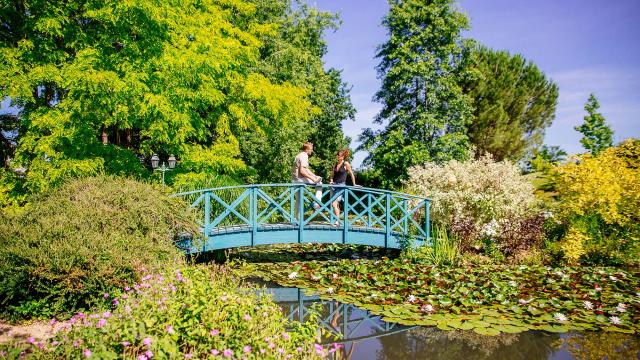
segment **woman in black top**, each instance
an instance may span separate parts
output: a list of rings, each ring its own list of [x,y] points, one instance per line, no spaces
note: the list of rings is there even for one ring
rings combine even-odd
[[[349,155],[349,149],[345,149],[338,152],[336,164],[334,165],[330,179],[330,184],[337,185],[337,186],[332,187],[332,195],[339,194],[332,203],[334,213],[338,219],[340,216],[339,202],[343,200],[342,194],[344,191],[344,186],[346,185],[347,173],[348,172],[352,180],[353,185],[356,186],[355,177],[353,173],[351,165],[346,160]],[[337,226],[341,223],[337,219],[334,224]]]

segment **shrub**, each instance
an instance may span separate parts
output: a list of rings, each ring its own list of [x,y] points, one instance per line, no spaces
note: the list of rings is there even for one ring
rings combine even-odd
[[[579,156],[577,160],[556,168],[557,190],[559,195],[558,214],[565,230],[559,233],[564,235],[561,246],[567,259],[574,262],[578,260],[589,263],[618,265],[624,263],[637,264],[640,258],[640,192],[640,140],[630,139],[615,148],[606,149],[597,156],[586,154]]]
[[[204,359],[218,356],[239,359],[262,359],[315,358],[320,352],[326,355],[327,349],[316,349],[313,342],[317,332],[317,324],[311,322],[316,318],[304,324],[288,322],[275,303],[267,296],[257,296],[255,289],[238,288],[238,280],[223,266],[193,266],[189,267],[170,267],[160,273],[145,275],[139,283],[130,288],[124,288],[113,311],[100,312],[92,314],[77,313],[54,338],[44,342],[27,345],[26,349],[35,358],[77,359],[87,357],[102,359],[120,358],[129,359]],[[24,346],[13,351],[25,351]]]
[[[109,177],[97,177],[71,181],[48,195],[41,195],[29,200],[30,205],[16,215],[3,214],[0,218],[0,300],[4,314],[16,317],[39,317],[60,316],[103,303],[102,294],[132,281],[139,269],[155,270],[181,257],[173,242],[174,236],[181,231],[196,231],[187,207],[182,201],[165,196],[157,187],[131,180]]]
[[[542,229],[528,225],[528,220],[536,217],[538,213],[536,199],[533,193],[534,189],[528,180],[520,174],[519,168],[514,164],[507,161],[495,162],[487,155],[479,159],[463,162],[451,161],[442,165],[432,164],[414,167],[409,170],[409,179],[405,185],[409,191],[432,199],[431,214],[433,221],[450,229],[454,235],[460,238],[460,251],[467,251],[479,244],[480,240],[487,239],[499,249],[509,254],[538,244]],[[528,234],[527,231],[540,231],[535,234]]]

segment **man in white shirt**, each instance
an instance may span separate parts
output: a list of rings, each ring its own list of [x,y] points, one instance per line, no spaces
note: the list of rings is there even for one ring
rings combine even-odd
[[[322,178],[314,174],[309,168],[309,155],[311,155],[313,151],[313,144],[310,142],[305,142],[302,147],[301,151],[295,158],[292,170],[292,182],[297,183],[314,184],[321,185]],[[298,219],[299,209],[299,196],[297,193],[296,198],[294,213],[295,211],[295,219]],[[320,200],[322,195],[321,187],[316,187],[316,198]],[[319,207],[317,203],[314,203],[314,207]]]

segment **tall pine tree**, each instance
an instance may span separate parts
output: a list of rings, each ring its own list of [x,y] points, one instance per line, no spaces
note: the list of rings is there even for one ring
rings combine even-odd
[[[471,100],[460,90],[459,81],[467,48],[461,37],[461,30],[468,28],[468,19],[454,7],[454,0],[389,0],[390,10],[382,23],[388,30],[389,40],[379,47],[377,56],[381,61],[377,69],[383,85],[375,96],[375,100],[382,103],[383,108],[374,121],[378,124],[386,123],[386,128],[379,130],[365,129],[360,138],[363,143],[361,148],[370,152],[364,164],[372,167],[384,186],[397,186],[406,175],[407,169],[414,165],[432,161],[439,162],[467,157],[469,144],[465,129],[472,116]]]
[[[584,135],[580,141],[584,148],[592,154],[596,155],[606,148],[613,146],[613,131],[606,123],[606,121],[602,114],[598,112],[600,106],[594,94],[592,92],[584,108],[587,111],[588,115],[584,117],[584,124],[575,127],[575,129]]]

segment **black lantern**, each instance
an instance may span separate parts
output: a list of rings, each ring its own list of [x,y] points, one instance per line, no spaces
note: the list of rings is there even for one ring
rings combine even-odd
[[[156,169],[158,167],[159,163],[159,158],[157,154],[153,154],[153,156],[151,158],[151,165],[153,169]]]
[[[173,169],[175,167],[176,163],[176,159],[174,155],[170,155],[168,159],[168,163],[169,169]]]

